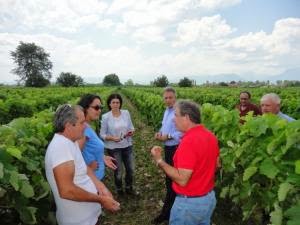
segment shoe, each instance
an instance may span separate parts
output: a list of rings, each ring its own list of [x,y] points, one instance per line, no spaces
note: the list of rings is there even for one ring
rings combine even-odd
[[[163,221],[167,221],[170,219],[168,218],[164,215],[161,214],[155,218],[150,222],[153,224],[159,224],[165,222]]]

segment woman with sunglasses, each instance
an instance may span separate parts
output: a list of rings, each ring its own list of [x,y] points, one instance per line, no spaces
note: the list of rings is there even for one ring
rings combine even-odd
[[[102,180],[105,174],[105,165],[110,168],[114,170],[117,168],[114,162],[116,160],[109,156],[104,156],[104,144],[102,140],[98,137],[96,133],[90,125],[94,121],[98,120],[101,113],[102,107],[103,109],[101,98],[97,95],[87,94],[82,97],[78,103],[83,109],[84,111],[86,123],[86,127],[84,131],[84,137],[78,141],[79,145],[82,150],[82,154],[84,159],[86,163],[94,172],[96,176],[99,180]]]
[[[115,158],[117,162],[117,168],[114,172],[114,176],[116,188],[119,195],[123,195],[122,180],[122,165],[123,163],[126,171],[125,182],[125,190],[127,194],[135,195],[136,193],[133,189],[133,174],[134,168],[133,159],[132,140],[132,136],[134,132],[134,129],[129,112],[126,110],[121,110],[122,106],[122,97],[118,94],[111,94],[106,101],[110,111],[103,115],[102,118],[100,134],[104,141],[109,155]]]

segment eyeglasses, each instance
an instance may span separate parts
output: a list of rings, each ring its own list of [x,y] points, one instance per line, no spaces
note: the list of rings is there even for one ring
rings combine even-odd
[[[101,105],[98,105],[94,106],[89,106],[92,108],[97,111],[102,110],[103,110],[104,107]]]

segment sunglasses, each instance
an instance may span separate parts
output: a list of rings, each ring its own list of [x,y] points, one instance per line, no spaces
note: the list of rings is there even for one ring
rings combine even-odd
[[[101,109],[102,111],[104,107],[101,105],[97,105],[95,106],[89,106],[92,108],[97,111],[99,111]]]

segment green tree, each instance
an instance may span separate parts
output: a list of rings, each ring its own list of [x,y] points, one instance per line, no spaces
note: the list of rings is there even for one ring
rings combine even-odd
[[[131,79],[127,80],[124,84],[124,85],[129,86],[134,86],[133,80]]]
[[[74,86],[72,87],[82,86],[84,83],[82,77],[76,75],[71,73],[72,72],[62,72],[59,76],[56,81],[56,83],[62,86],[67,87]]]
[[[164,87],[168,86],[169,82],[167,77],[164,75],[162,75],[158,77],[153,81],[153,85],[157,87]]]
[[[105,76],[102,83],[104,84],[102,85],[109,86],[118,86],[122,85],[120,81],[118,76],[115,74],[109,74]]]
[[[28,43],[20,42],[15,51],[13,51],[10,53],[15,64],[18,66],[11,71],[20,77],[19,82],[24,82],[25,86],[32,87],[42,87],[50,84],[52,63],[49,59],[50,55],[45,52],[43,48],[38,46],[34,43]]]
[[[179,81],[178,86],[181,87],[192,87],[193,83],[194,82],[186,77],[185,77]]]

